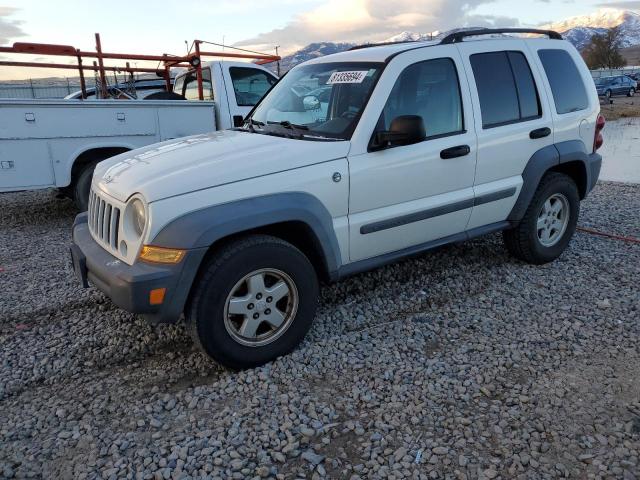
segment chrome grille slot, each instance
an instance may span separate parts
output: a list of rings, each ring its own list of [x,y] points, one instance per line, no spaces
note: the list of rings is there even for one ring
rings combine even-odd
[[[101,245],[115,254],[118,254],[119,228],[121,209],[110,200],[92,189],[90,193],[88,207],[88,221],[89,229],[94,239],[100,243]]]
[[[113,212],[111,217],[110,238],[110,244],[113,249],[116,249],[118,245],[118,230],[120,215],[120,209],[114,207]]]

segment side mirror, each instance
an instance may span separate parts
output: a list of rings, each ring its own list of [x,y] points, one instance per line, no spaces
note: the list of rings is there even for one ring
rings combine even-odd
[[[321,105],[319,99],[314,95],[308,95],[310,96],[305,96],[303,99],[303,106],[305,111],[309,111],[316,110],[320,109]]]
[[[392,120],[389,131],[379,131],[375,133],[372,145],[375,149],[382,149],[391,146],[409,145],[421,142],[426,139],[426,130],[422,117],[417,115],[401,115]]]

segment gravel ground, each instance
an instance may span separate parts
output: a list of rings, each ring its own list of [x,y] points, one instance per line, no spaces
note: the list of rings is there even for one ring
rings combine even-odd
[[[498,234],[456,245],[323,288],[322,299],[315,325],[302,346],[292,354],[253,371],[233,372],[220,368],[196,351],[181,325],[150,328],[145,322],[112,306],[98,291],[81,289],[70,271],[67,249],[74,212],[71,205],[48,192],[0,195],[0,477],[63,478],[477,478],[638,478],[640,474],[640,245],[579,232],[565,254],[553,264],[535,268],[507,257]],[[640,186],[604,183],[584,203],[580,225],[616,234],[640,237]]]

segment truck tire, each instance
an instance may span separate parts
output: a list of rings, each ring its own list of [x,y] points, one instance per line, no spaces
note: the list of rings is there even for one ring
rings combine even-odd
[[[575,231],[579,214],[580,201],[577,186],[569,176],[553,172],[547,174],[543,177],[523,218],[515,228],[503,231],[503,239],[506,247],[510,254],[519,259],[532,264],[543,264],[553,261],[561,255],[569,243]]]
[[[88,202],[92,179],[94,170],[98,162],[99,161],[92,161],[82,166],[82,168],[75,181],[73,187],[73,200],[78,209],[82,212],[87,211],[88,207]]]
[[[160,92],[156,92],[149,95],[143,98],[143,100],[186,100],[185,97],[177,93],[173,92],[162,91]]]
[[[302,340],[312,324],[317,306],[319,292],[318,279],[314,268],[306,256],[291,244],[273,236],[263,235],[253,235],[229,243],[207,260],[194,286],[185,314],[187,326],[195,343],[209,356],[223,365],[233,369],[240,369],[256,367],[292,351]]]

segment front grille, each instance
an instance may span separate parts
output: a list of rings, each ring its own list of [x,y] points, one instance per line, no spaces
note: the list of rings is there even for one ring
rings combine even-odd
[[[119,236],[119,224],[121,212],[120,209],[113,205],[109,200],[98,194],[93,190],[91,190],[89,199],[88,210],[88,222],[90,231],[95,239],[103,245],[114,252],[117,252]]]

